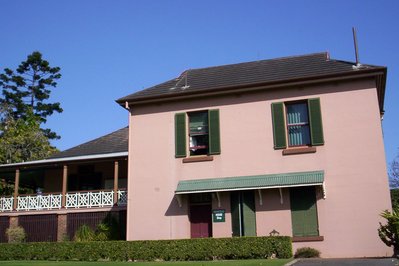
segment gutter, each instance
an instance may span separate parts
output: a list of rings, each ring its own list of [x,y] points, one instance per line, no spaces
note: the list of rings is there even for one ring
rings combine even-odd
[[[0,165],[0,169],[4,168],[15,167],[20,167],[38,165],[42,165],[56,163],[75,161],[91,160],[100,159],[110,158],[121,157],[126,157],[128,156],[128,152],[119,152],[115,153],[99,154],[92,155],[88,155],[69,157],[60,158],[48,159],[32,161],[27,162],[13,163]]]

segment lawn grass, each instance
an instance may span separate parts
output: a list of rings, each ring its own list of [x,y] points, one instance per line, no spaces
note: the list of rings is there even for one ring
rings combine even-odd
[[[270,259],[268,260],[242,260],[220,261],[206,261],[184,262],[121,262],[92,262],[70,261],[0,261],[1,266],[67,266],[129,266],[127,265],[136,266],[201,266],[280,266],[284,265],[292,259]]]

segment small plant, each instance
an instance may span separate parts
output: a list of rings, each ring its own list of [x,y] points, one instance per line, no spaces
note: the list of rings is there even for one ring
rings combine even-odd
[[[297,249],[295,254],[294,257],[297,258],[316,258],[320,257],[320,251],[316,249],[309,247],[302,247]]]
[[[99,223],[96,228],[95,235],[95,240],[98,241],[108,241],[110,238],[110,228],[107,224],[103,223]]]
[[[83,225],[79,227],[75,233],[73,240],[77,242],[81,242],[94,241],[95,239],[95,234],[94,232],[88,225],[84,224]]]
[[[8,238],[8,242],[11,243],[21,243],[25,241],[26,239],[26,233],[23,227],[19,226],[15,227],[13,227],[6,229],[6,234]]]
[[[380,228],[379,226],[378,233],[380,238],[386,245],[394,248],[394,252],[396,256],[397,255],[399,250],[399,209],[393,209],[392,213],[387,210],[381,213],[381,217],[385,218],[387,220],[387,224],[383,225],[380,222]]]

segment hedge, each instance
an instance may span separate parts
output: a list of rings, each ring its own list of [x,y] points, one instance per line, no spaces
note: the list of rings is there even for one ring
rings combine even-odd
[[[275,237],[251,237],[229,238],[214,238],[171,240],[145,241],[124,241],[62,242],[52,243],[48,242],[32,243],[8,244],[0,244],[0,260],[69,260],[92,261],[104,260],[117,261],[152,261],[156,260],[173,261],[184,261],[226,259],[250,259],[269,258],[274,255],[278,258],[288,258],[292,257],[292,246],[290,237],[277,236]]]

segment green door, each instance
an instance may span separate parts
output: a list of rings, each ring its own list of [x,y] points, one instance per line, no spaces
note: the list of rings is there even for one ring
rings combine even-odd
[[[230,196],[231,202],[232,227],[233,236],[256,236],[256,219],[255,206],[254,195],[253,191],[244,191],[242,192],[231,192]]]
[[[291,188],[290,192],[291,214],[292,220],[293,236],[319,236],[318,227],[317,208],[316,204],[316,200],[315,187],[301,187],[299,188]]]

